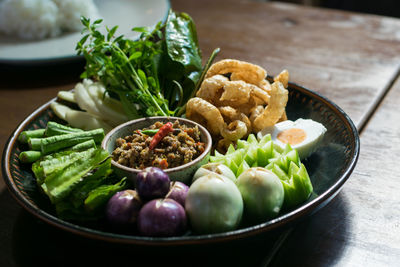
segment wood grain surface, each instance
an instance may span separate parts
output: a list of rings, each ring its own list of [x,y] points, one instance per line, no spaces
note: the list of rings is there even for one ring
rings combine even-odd
[[[398,19],[278,3],[264,3],[252,1],[230,0],[213,1],[209,0],[172,0],[171,5],[175,10],[188,12],[195,21],[203,57],[207,58],[215,47],[222,48],[217,59],[230,58],[245,60],[265,67],[270,75],[275,75],[285,68],[291,73],[291,81],[307,87],[324,95],[339,105],[352,119],[361,131],[361,153],[357,167],[339,195],[327,206],[310,218],[297,225],[278,251],[277,255],[272,261],[272,266],[400,266],[400,200],[398,196],[400,181],[397,174],[397,161],[399,154],[400,80],[393,84],[400,72],[400,20]],[[82,68],[81,62],[66,65],[20,67],[0,66],[0,149],[4,145],[12,132],[22,120],[42,104],[55,97],[58,91],[72,88],[78,79]],[[9,266],[18,253],[13,247],[26,241],[15,239],[17,229],[24,229],[27,215],[4,190],[4,182],[0,178],[0,251],[0,266]],[[38,222],[38,227],[52,233],[52,229]],[[76,241],[72,237],[66,236],[69,241]]]

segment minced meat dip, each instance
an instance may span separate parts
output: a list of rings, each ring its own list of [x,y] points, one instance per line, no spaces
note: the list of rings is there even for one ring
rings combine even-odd
[[[137,169],[143,169],[151,166],[158,167],[163,169],[176,167],[187,163],[198,157],[205,149],[205,144],[201,142],[199,129],[196,127],[191,128],[185,125],[180,125],[178,120],[172,124],[173,130],[161,139],[153,149],[148,148],[154,136],[149,129],[156,133],[164,124],[161,122],[156,122],[148,128],[134,131],[133,134],[116,140],[116,148],[112,154],[113,160],[125,166]]]

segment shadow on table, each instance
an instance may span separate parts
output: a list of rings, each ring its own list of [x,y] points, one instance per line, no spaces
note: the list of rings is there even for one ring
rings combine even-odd
[[[272,262],[271,266],[311,266],[315,267],[322,266],[333,266],[343,255],[346,244],[346,240],[351,232],[350,218],[348,204],[350,200],[346,199],[345,194],[339,193],[340,194],[325,207],[312,216],[298,224]]]
[[[51,62],[44,64],[0,64],[0,74],[1,78],[0,83],[0,89],[36,88],[46,87],[55,85],[73,83],[79,81],[80,75],[84,69],[84,60],[71,60],[73,61],[59,62]]]

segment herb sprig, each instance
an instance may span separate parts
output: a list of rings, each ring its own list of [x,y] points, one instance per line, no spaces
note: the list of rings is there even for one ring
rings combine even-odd
[[[76,48],[79,54],[83,54],[86,60],[86,69],[81,77],[95,79],[101,81],[106,87],[108,91],[117,95],[122,102],[126,113],[132,118],[138,118],[143,116],[160,115],[166,116],[171,114],[168,108],[168,104],[161,94],[158,84],[158,79],[157,74],[151,66],[154,59],[161,51],[161,45],[157,42],[150,41],[155,35],[159,36],[162,34],[160,30],[161,24],[157,25],[153,32],[148,32],[143,29],[134,29],[143,31],[138,41],[134,41],[126,38],[122,35],[113,37],[118,27],[106,28],[108,34],[104,35],[97,29],[103,20],[96,20],[91,24],[90,19],[82,18],[82,22],[85,27],[83,31],[84,35],[78,43]],[[132,106],[132,101],[136,104]]]
[[[208,68],[210,63],[215,57],[219,50],[215,50],[204,68],[200,65],[202,61],[196,31],[193,20],[185,13],[176,14],[171,10],[165,22],[159,22],[152,31],[144,27],[136,27],[131,30],[140,33],[140,37],[136,40],[128,39],[123,35],[116,36],[118,25],[111,28],[105,27],[105,33],[99,30],[103,20],[97,20],[91,23],[90,19],[82,17],[81,20],[84,27],[82,32],[83,36],[77,44],[76,49],[79,55],[83,55],[86,60],[86,68],[81,78],[90,78],[102,82],[111,96],[118,98],[121,102],[127,115],[132,119],[148,116],[181,116],[185,111],[185,104],[195,93]]]

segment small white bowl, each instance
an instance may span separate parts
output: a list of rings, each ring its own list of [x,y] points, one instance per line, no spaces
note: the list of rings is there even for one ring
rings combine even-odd
[[[205,145],[205,149],[203,153],[190,162],[177,167],[164,169],[164,170],[169,176],[172,181],[180,181],[189,185],[196,170],[200,167],[208,162],[212,144],[212,139],[210,133],[201,125],[193,121],[187,119],[176,117],[169,117],[161,116],[159,117],[149,117],[133,120],[120,125],[111,130],[105,137],[102,142],[101,147],[106,150],[111,154],[116,147],[115,143],[118,138],[124,137],[132,134],[134,130],[142,129],[150,126],[158,121],[165,123],[168,122],[175,122],[177,119],[181,125],[182,124],[192,127],[197,126],[201,135],[201,140]],[[116,174],[121,177],[126,177],[134,182],[137,174],[142,170],[124,166],[112,160],[111,163]]]

